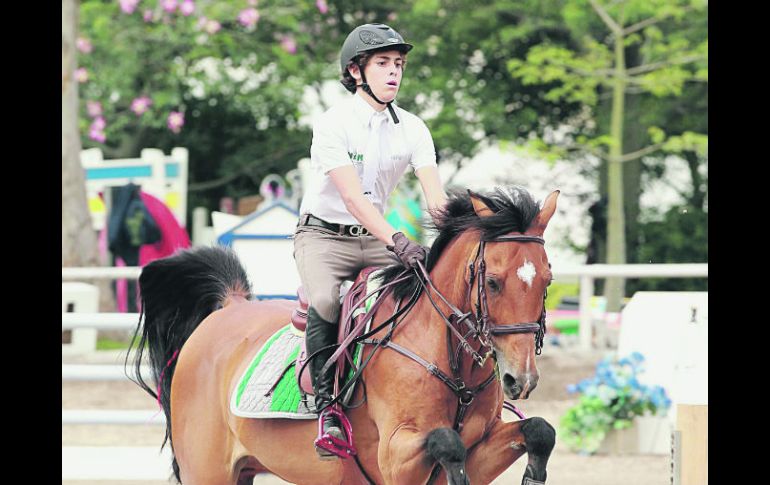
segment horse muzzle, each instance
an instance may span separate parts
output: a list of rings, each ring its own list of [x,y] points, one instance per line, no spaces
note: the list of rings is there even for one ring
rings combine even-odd
[[[538,374],[519,374],[515,376],[507,372],[503,374],[502,385],[505,396],[510,400],[527,399],[532,391],[537,385],[539,377]]]

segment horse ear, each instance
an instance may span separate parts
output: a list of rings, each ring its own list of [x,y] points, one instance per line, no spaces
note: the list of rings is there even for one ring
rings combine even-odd
[[[546,228],[548,223],[555,212],[556,208],[556,202],[560,191],[556,190],[547,197],[539,213],[535,218],[526,234],[542,236]]]
[[[490,205],[493,205],[490,199],[474,192],[468,189],[468,193],[470,197],[475,213],[481,218],[488,217],[494,214],[494,211],[490,207]]]

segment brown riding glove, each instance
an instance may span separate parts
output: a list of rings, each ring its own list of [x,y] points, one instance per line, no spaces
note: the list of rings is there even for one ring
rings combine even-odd
[[[401,232],[396,232],[392,237],[394,245],[387,245],[386,248],[394,253],[403,265],[408,268],[418,268],[418,262],[424,262],[427,256],[426,249],[419,244],[410,240]]]

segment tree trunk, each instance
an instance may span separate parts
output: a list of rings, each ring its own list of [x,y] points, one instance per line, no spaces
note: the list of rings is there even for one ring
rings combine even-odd
[[[75,46],[77,33],[78,15],[78,6],[76,0],[62,0],[62,267],[99,266],[97,239],[88,208],[86,197],[84,172],[80,160],[81,143],[78,127],[78,85],[74,75],[77,63]],[[98,283],[100,296],[100,311],[110,310],[115,307],[109,282],[102,281]]]
[[[706,193],[704,189],[705,185],[703,179],[699,171],[700,163],[697,153],[690,151],[685,151],[683,155],[688,164],[692,182],[692,191],[687,198],[688,203],[697,209],[703,211],[705,206]]]
[[[625,63],[624,40],[622,35],[616,34],[614,39],[615,45],[615,81],[613,91],[613,99],[611,125],[610,133],[613,143],[610,149],[608,168],[608,222],[607,259],[608,264],[622,264],[626,263],[625,248],[625,230],[623,176],[623,163],[621,159],[623,152],[623,125],[625,90]],[[607,302],[607,312],[616,312],[620,310],[621,300],[624,295],[625,280],[621,278],[606,278],[605,295]],[[623,15],[621,6],[619,25],[623,26]]]
[[[642,158],[636,159],[623,163],[624,212],[626,233],[626,262],[636,263],[639,250],[640,231],[639,218],[640,214],[641,180],[643,168]],[[629,153],[637,151],[645,147],[647,142],[645,123],[645,114],[643,110],[642,96],[637,94],[626,94],[625,98],[624,121],[624,152]],[[642,62],[638,44],[626,49],[626,66],[639,66]],[[632,288],[626,283],[626,294],[633,295]]]

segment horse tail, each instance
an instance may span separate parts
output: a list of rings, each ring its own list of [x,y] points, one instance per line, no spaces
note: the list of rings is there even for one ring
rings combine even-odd
[[[139,278],[139,285],[141,296],[141,312],[140,321],[132,337],[131,348],[138,341],[133,363],[129,364],[130,351],[126,358],[126,366],[133,365],[137,384],[158,401],[166,416],[166,433],[161,449],[171,440],[170,391],[176,363],[176,357],[186,341],[203,320],[214,311],[223,307],[231,296],[241,296],[249,300],[252,290],[245,270],[232,249],[219,246],[182,250],[172,256],[154,261],[144,267]],[[145,350],[149,355],[149,362],[155,387],[149,386],[141,372]],[[177,480],[181,479],[175,457],[172,463]]]

